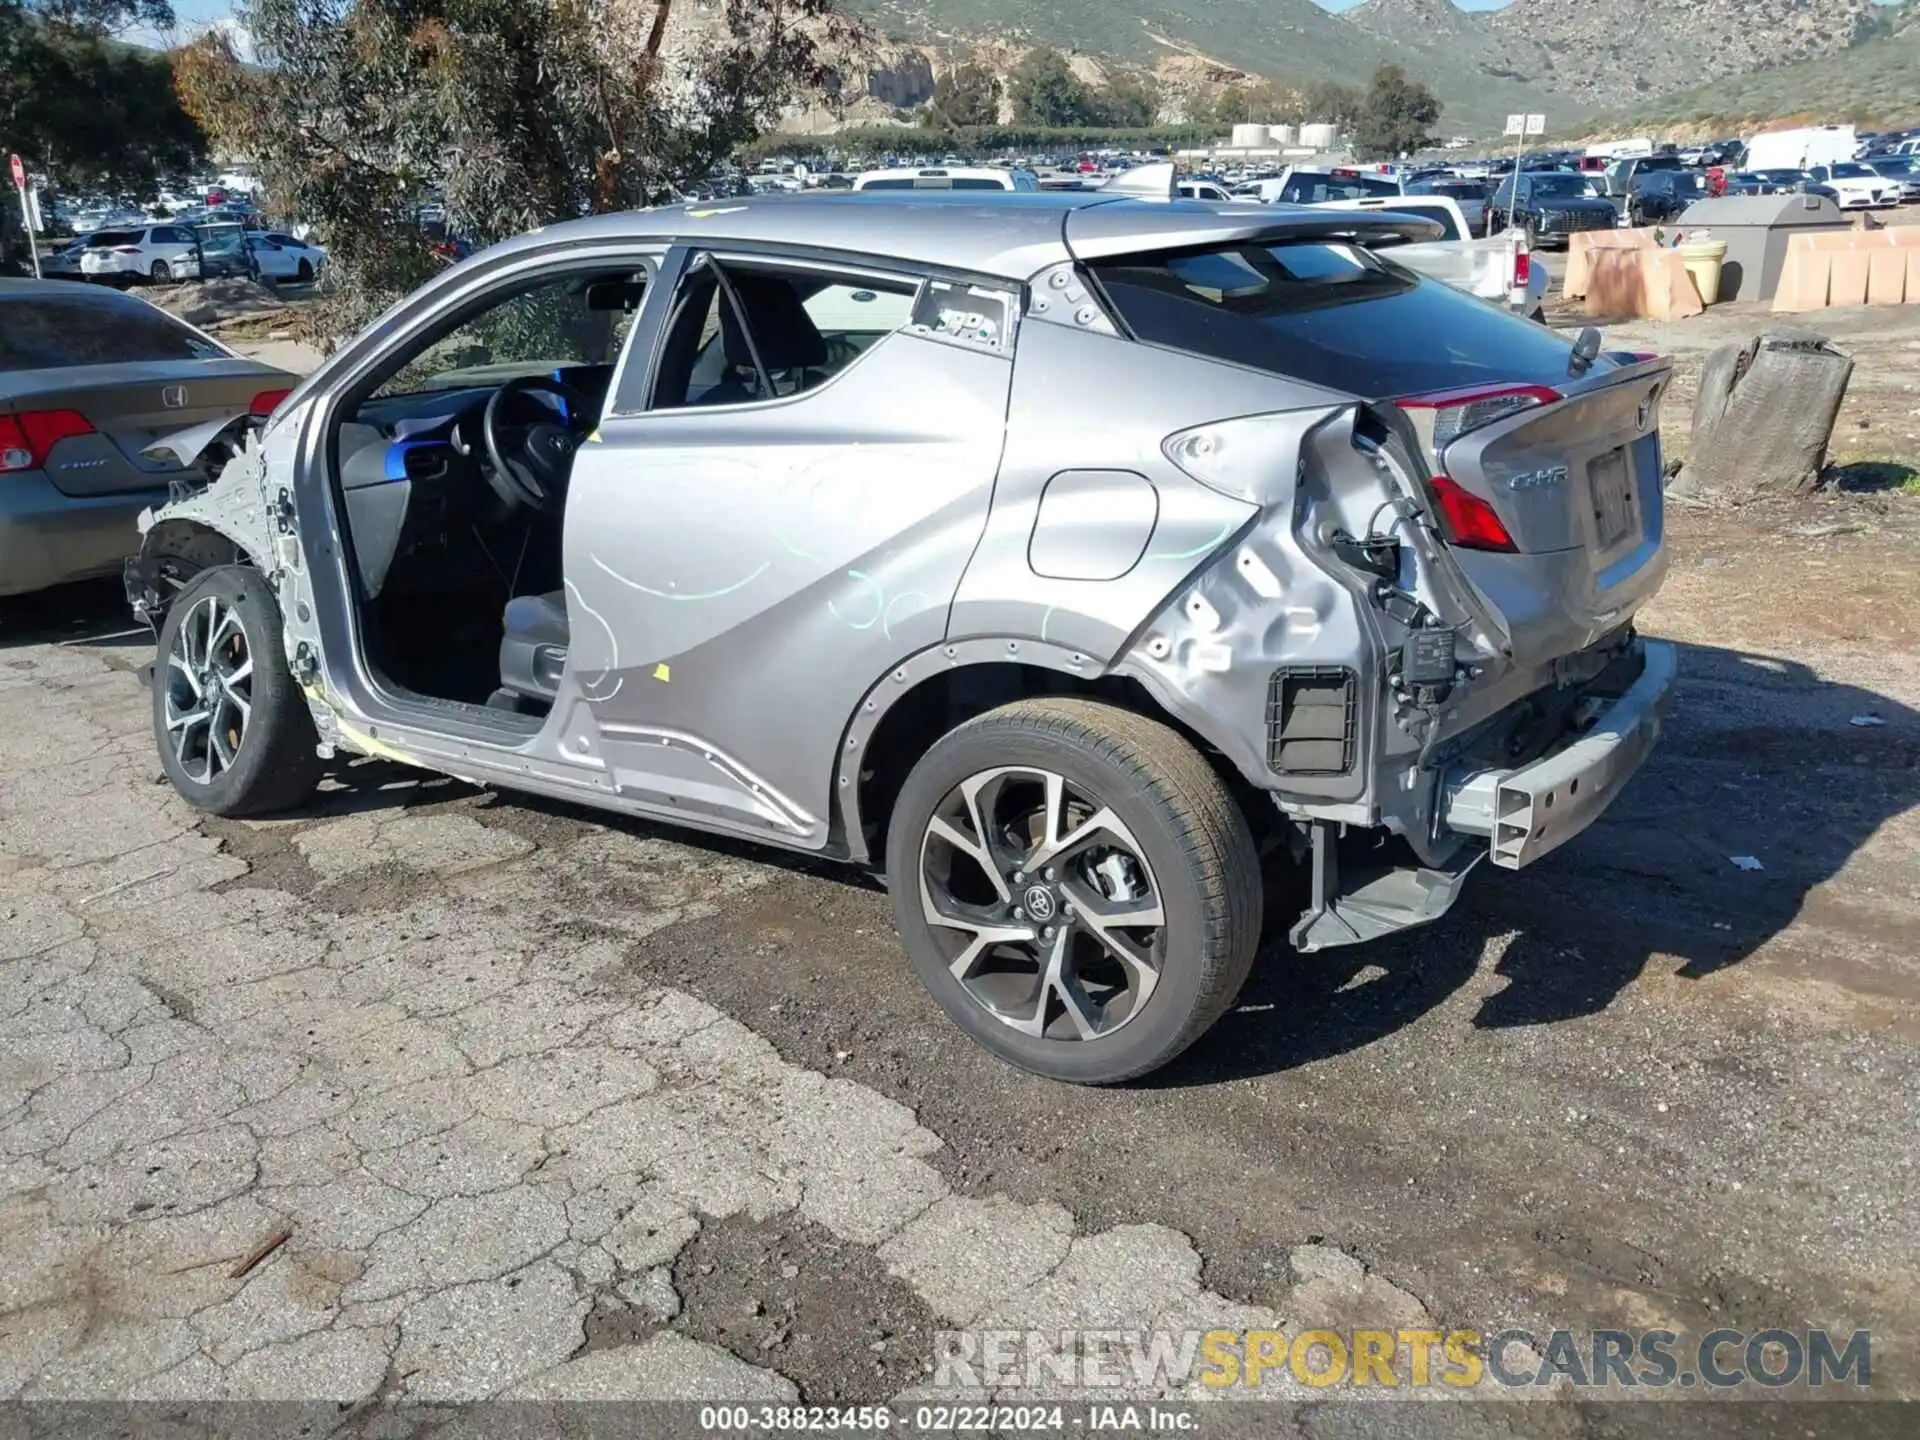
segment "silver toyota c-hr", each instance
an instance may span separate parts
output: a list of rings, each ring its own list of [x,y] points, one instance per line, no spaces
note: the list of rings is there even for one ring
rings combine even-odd
[[[1574,838],[1611,802],[1653,744],[1674,673],[1671,648],[1638,638],[1633,619],[1664,577],[1658,413],[1668,365],[1565,338],[1412,273],[1369,242],[1429,233],[1412,217],[1086,193],[804,195],[676,207],[564,223],[481,252],[413,295],[338,352],[265,421],[207,438],[219,478],[148,515],[128,590],[158,632],[153,726],[167,775],[192,805],[227,815],[298,806],[330,756],[350,751],[884,870],[907,957],[950,1017],[1006,1061],[1065,1081],[1116,1083],[1166,1064],[1234,1002],[1271,913],[1300,951],[1361,942],[1443,915],[1478,862],[1516,870]]]

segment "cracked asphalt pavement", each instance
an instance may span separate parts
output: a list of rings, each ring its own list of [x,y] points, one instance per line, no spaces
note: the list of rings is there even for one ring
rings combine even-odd
[[[16,612],[0,638],[0,1399],[760,1399],[844,1402],[928,1395],[935,1331],[955,1328],[1388,1326],[1873,1329],[1876,1385],[1913,1395],[1920,1182],[1912,1120],[1920,1099],[1915,670],[1873,677],[1885,725],[1844,733],[1862,705],[1864,661],[1836,652],[1804,693],[1695,637],[1682,718],[1648,774],[1597,830],[1526,877],[1489,876],[1440,927],[1356,954],[1265,957],[1237,1010],[1167,1075],[1133,1090],[1072,1090],[1007,1071],[962,1040],[911,981],[876,887],[828,867],[500,796],[376,762],[342,767],[301,814],[243,825],[194,815],[159,777],[138,670],[152,648],[91,590]],[[1771,784],[1838,724],[1848,753],[1822,759],[1817,797]],[[1767,851],[1762,878],[1726,865],[1732,844]],[[1783,811],[1819,804],[1821,825],[1792,827]],[[1282,1371],[1266,1393],[1310,1398]]]

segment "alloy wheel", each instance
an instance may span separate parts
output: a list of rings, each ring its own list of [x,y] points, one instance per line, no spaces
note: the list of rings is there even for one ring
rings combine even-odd
[[[971,1000],[1008,1027],[1030,1037],[1067,1041],[1093,1040],[1113,1033],[1141,1013],[1160,980],[1167,951],[1167,925],[1160,890],[1139,842],[1118,816],[1091,791],[1053,771],[1029,767],[1002,767],[974,774],[947,793],[927,823],[920,847],[920,886],[924,914],[954,978]]]
[[[165,676],[165,725],[181,771],[196,784],[208,784],[235,764],[251,717],[253,662],[246,634],[235,605],[228,598],[209,594],[198,600],[179,626],[168,652]]]

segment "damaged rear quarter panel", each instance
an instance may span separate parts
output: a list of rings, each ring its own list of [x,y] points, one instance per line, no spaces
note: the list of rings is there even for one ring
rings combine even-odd
[[[1224,753],[1248,779],[1271,790],[1277,783],[1266,761],[1266,687],[1277,664],[1341,664],[1358,670],[1366,695],[1378,670],[1371,618],[1355,598],[1365,587],[1337,579],[1293,537],[1296,487],[1308,437],[1353,406],[1349,398],[1302,382],[1060,325],[1028,324],[1021,335],[1005,451],[990,522],[955,599],[950,640],[1019,635],[1084,654],[1099,667],[1139,680],[1169,713]],[[1139,560],[1117,579],[1064,579],[1036,574],[1031,548],[1050,481],[1093,471],[1144,476],[1158,496],[1157,519]],[[1180,471],[1162,450],[1168,436],[1212,421],[1278,413],[1287,416],[1271,462],[1281,481],[1268,508],[1215,491]],[[1357,762],[1351,774],[1315,784],[1314,797],[1348,802],[1366,792],[1366,767]],[[1355,486],[1379,484],[1371,467],[1356,455]],[[1339,429],[1350,453],[1350,424]]]

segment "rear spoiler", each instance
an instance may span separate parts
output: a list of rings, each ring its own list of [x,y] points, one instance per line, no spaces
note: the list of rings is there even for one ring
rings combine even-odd
[[[1067,213],[1064,240],[1075,259],[1086,262],[1133,254],[1318,238],[1345,239],[1363,245],[1386,236],[1413,241],[1438,240],[1445,230],[1436,220],[1388,211],[1331,211],[1314,207],[1282,205],[1260,207],[1207,208],[1204,201],[1161,206],[1118,197],[1111,202],[1086,206]]]

